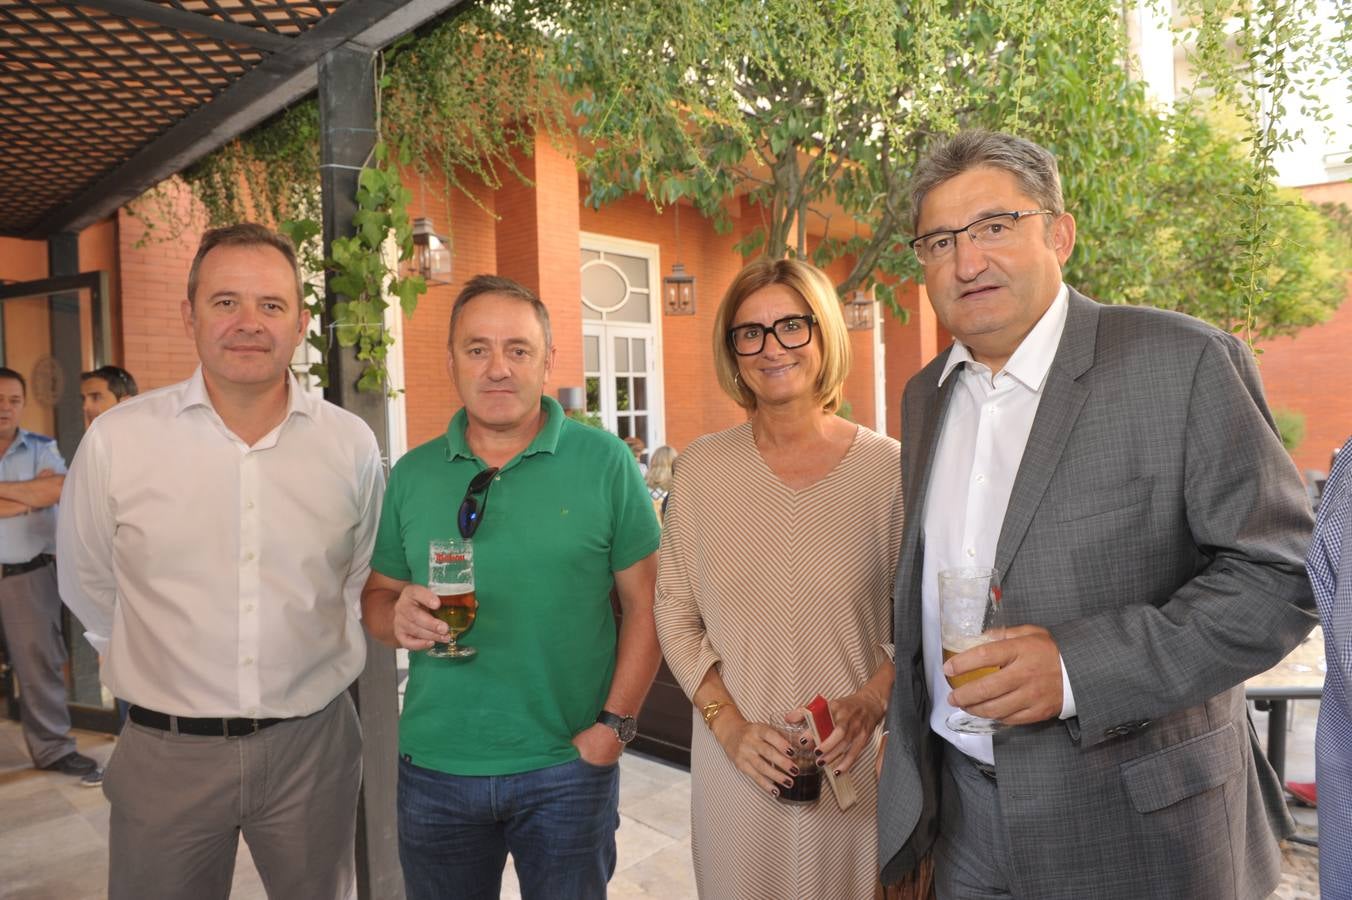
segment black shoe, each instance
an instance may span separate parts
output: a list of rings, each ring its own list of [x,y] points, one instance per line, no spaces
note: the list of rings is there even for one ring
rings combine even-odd
[[[79,776],[84,776],[97,769],[97,763],[92,759],[77,752],[71,752],[57,761],[41,768],[48,771],[56,771],[66,775]]]
[[[96,768],[81,779],[81,785],[85,787],[98,787],[102,785],[104,776],[104,771],[100,768]]]

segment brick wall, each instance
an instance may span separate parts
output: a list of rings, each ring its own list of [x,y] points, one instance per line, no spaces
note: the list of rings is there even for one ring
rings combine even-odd
[[[1295,335],[1259,342],[1259,365],[1270,407],[1301,412],[1305,417],[1305,438],[1292,455],[1302,475],[1308,470],[1327,472],[1332,452],[1352,436],[1352,366],[1352,277],[1349,277],[1347,298],[1329,321],[1303,330]],[[1302,193],[1312,202],[1341,202],[1352,205],[1352,183],[1340,182],[1303,188]]]
[[[908,280],[896,286],[895,294],[899,303],[910,315],[905,324],[886,307],[879,309],[884,318],[885,365],[887,422],[886,433],[900,440],[900,411],[901,399],[907,380],[936,355],[937,321],[922,287]]]
[[[413,196],[411,216],[430,215],[439,234],[450,237],[452,256],[451,284],[433,286],[420,298],[414,317],[405,321],[403,344],[408,447],[412,448],[444,433],[449,419],[461,405],[448,373],[447,343],[452,302],[466,281],[478,274],[496,272],[496,224],[494,218],[494,193],[480,187],[475,194],[481,206],[457,188],[448,193],[444,180],[437,175],[420,176],[407,170],[403,177]]]
[[[598,210],[583,207],[579,219],[581,231],[658,245],[658,271],[654,273],[654,288],[660,290],[662,277],[670,272],[673,262],[680,261],[696,278],[696,314],[692,316],[660,316],[663,385],[665,405],[665,442],[679,451],[698,436],[733,426],[745,419],[744,411],[721,391],[713,375],[712,331],[714,318],[723,290],[743,264],[741,256],[732,250],[741,233],[720,235],[687,204],[681,208],[679,253],[677,248],[675,207],[668,206],[659,214],[646,199],[631,196]]]
[[[142,391],[181,381],[191,375],[198,362],[195,347],[184,331],[180,305],[186,294],[187,275],[202,232],[199,225],[187,224],[179,228],[161,221],[148,234],[145,219],[129,214],[125,207],[117,215],[121,319],[122,365],[132,373]],[[192,222],[192,201],[186,187],[171,182],[166,196],[177,222]],[[204,221],[199,214],[195,222]]]

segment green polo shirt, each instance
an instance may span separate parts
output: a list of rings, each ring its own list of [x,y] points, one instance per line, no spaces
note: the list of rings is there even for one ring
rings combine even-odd
[[[616,626],[609,599],[614,574],[656,551],[660,534],[647,488],[628,448],[615,435],[568,420],[556,400],[544,397],[547,422],[529,446],[500,470],[490,487],[473,542],[478,613],[474,626],[460,640],[479,651],[471,660],[444,660],[413,652],[400,727],[400,752],[418,766],[457,775],[494,775],[531,771],[577,758],[570,738],[593,723],[607,696],[615,666]],[[410,451],[393,467],[385,496],[371,567],[389,578],[427,584],[429,541],[459,537],[455,516],[470,480],[487,466],[471,452],[465,438],[466,416],[463,409],[452,418],[446,435]]]

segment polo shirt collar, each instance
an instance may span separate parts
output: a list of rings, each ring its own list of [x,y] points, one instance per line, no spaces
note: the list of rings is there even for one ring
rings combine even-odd
[[[523,458],[539,453],[555,453],[565,417],[561,404],[548,395],[542,395],[540,407],[546,416],[544,424],[528,446],[517,458]],[[453,461],[458,458],[474,459],[478,458],[469,447],[466,437],[467,420],[466,410],[462,407],[453,417],[446,432],[447,452],[447,461]]]

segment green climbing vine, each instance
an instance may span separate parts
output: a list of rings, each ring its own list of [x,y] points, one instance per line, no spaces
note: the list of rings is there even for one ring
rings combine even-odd
[[[360,172],[352,234],[334,239],[329,257],[319,258],[320,223],[310,218],[283,221],[279,228],[298,246],[305,271],[327,271],[329,288],[340,298],[325,315],[324,286],[310,279],[305,285],[305,305],[326,327],[306,339],[320,354],[321,360],[308,369],[323,387],[329,384],[329,355],[331,347],[356,348],[356,358],[364,364],[357,384],[358,390],[393,392],[385,362],[393,340],[384,325],[389,296],[396,298],[404,315],[411,316],[426,285],[421,275],[401,274],[397,263],[410,259],[413,251],[411,222],[407,210],[411,194],[401,181],[398,168],[388,164],[387,146],[377,143],[370,164]],[[393,242],[395,265],[389,265],[388,243]]]

